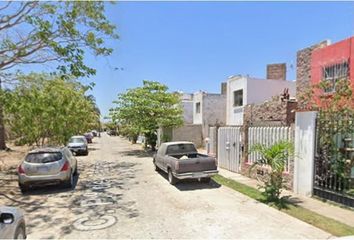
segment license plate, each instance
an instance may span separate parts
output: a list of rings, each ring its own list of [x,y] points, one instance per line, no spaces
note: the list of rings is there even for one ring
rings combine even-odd
[[[204,174],[200,173],[196,173],[192,175],[196,178],[203,177]]]
[[[48,170],[48,167],[44,166],[40,167],[38,167],[38,170],[42,172],[48,172],[49,168]]]

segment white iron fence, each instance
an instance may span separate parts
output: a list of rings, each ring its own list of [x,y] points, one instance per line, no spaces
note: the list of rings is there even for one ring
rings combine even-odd
[[[262,144],[266,146],[270,146],[280,141],[293,141],[293,130],[289,127],[250,127],[248,130],[248,150],[249,152],[248,157],[248,161],[249,163],[253,163],[255,161],[260,158],[260,157],[259,153],[252,152],[251,149],[253,145],[258,144]],[[289,169],[289,160],[286,166],[286,171],[290,170]]]

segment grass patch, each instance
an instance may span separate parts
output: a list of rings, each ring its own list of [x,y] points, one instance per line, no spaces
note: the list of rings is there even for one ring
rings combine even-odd
[[[339,237],[343,236],[354,235],[354,228],[350,226],[335,220],[319,214],[307,209],[300,206],[297,206],[291,203],[287,203],[285,208],[280,209],[272,204],[267,204],[283,212],[300,220],[310,224],[331,234]],[[259,190],[231,179],[226,178],[220,175],[213,176],[214,181],[220,184],[228,187],[265,204],[265,199]]]

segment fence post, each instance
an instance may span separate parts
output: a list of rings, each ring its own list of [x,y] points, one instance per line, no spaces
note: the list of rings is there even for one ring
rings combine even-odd
[[[294,168],[294,192],[298,194],[307,196],[311,196],[313,192],[314,172],[314,156],[315,150],[316,128],[316,122],[317,112],[312,111],[310,112],[296,112],[295,119],[295,145]]]

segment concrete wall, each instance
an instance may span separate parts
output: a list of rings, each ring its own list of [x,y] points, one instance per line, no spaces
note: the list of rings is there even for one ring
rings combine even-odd
[[[193,102],[192,100],[186,101],[188,100],[183,100],[182,103],[183,113],[184,123],[187,124],[192,124],[193,122]]]
[[[219,126],[224,126],[226,123],[226,95],[216,94],[204,94],[203,99],[202,113],[203,139],[204,139],[209,136],[209,127],[218,125]]]
[[[306,196],[311,196],[313,192],[314,170],[315,137],[316,121],[317,112],[297,112],[295,118],[295,150],[294,173],[294,185],[293,189],[295,193]]]
[[[203,146],[202,129],[202,125],[188,124],[179,128],[173,129],[172,132],[172,137],[171,141],[189,141],[195,143],[196,147],[200,148],[201,147]]]

